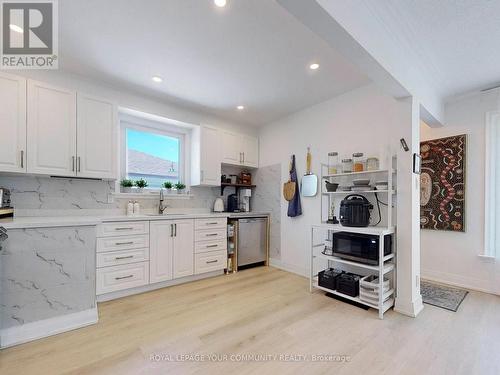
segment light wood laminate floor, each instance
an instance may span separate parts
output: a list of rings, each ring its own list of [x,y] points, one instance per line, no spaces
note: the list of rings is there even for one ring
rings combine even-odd
[[[263,267],[242,272],[164,289],[99,304],[99,324],[4,350],[0,354],[0,374],[260,374],[500,374],[500,297],[473,292],[468,295],[457,313],[426,305],[420,316],[415,320],[390,311],[382,322],[374,310],[366,311],[326,297],[322,292],[309,293],[307,279],[277,269]],[[206,354],[228,355],[228,361],[169,361],[167,356]],[[305,361],[295,356],[280,360],[237,362],[241,354],[286,355],[308,355]],[[311,362],[311,356],[321,354],[349,356],[349,362]]]

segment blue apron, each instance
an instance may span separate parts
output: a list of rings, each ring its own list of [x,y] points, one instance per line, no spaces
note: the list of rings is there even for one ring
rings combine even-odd
[[[300,197],[299,186],[296,169],[295,160],[295,155],[292,155],[292,163],[290,171],[290,181],[295,182],[295,194],[293,198],[288,205],[288,211],[287,216],[292,217],[301,216],[302,212]]]

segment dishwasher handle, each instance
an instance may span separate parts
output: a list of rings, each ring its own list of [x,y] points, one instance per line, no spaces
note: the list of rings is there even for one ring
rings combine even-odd
[[[245,219],[240,219],[237,221],[244,223],[262,222],[268,221],[267,220],[267,218],[249,218]]]

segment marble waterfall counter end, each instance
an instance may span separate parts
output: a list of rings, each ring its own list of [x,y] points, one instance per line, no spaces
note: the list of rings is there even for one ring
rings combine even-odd
[[[73,328],[93,323],[87,319],[97,320],[95,289],[95,262],[96,226],[89,226],[15,229],[8,230],[8,239],[2,243],[0,254],[0,306],[1,312],[0,329],[0,345],[4,347]]]

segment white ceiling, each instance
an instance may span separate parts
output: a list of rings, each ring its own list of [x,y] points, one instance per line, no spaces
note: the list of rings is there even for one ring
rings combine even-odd
[[[214,7],[213,0],[76,0],[59,2],[60,46],[60,69],[118,86],[153,95],[236,122],[259,126],[368,83],[368,79],[347,60],[272,0],[229,0],[225,8]],[[150,81],[153,75],[163,76],[163,83],[157,84]],[[317,71],[311,71],[308,67],[314,61],[321,65]],[[241,104],[247,108],[239,112],[234,108]]]
[[[446,98],[467,92],[487,88],[500,83],[500,0],[494,0],[377,0],[361,0],[396,39],[402,40],[415,51],[418,60],[414,63],[424,65],[429,74],[428,79],[432,81],[442,97]]]

